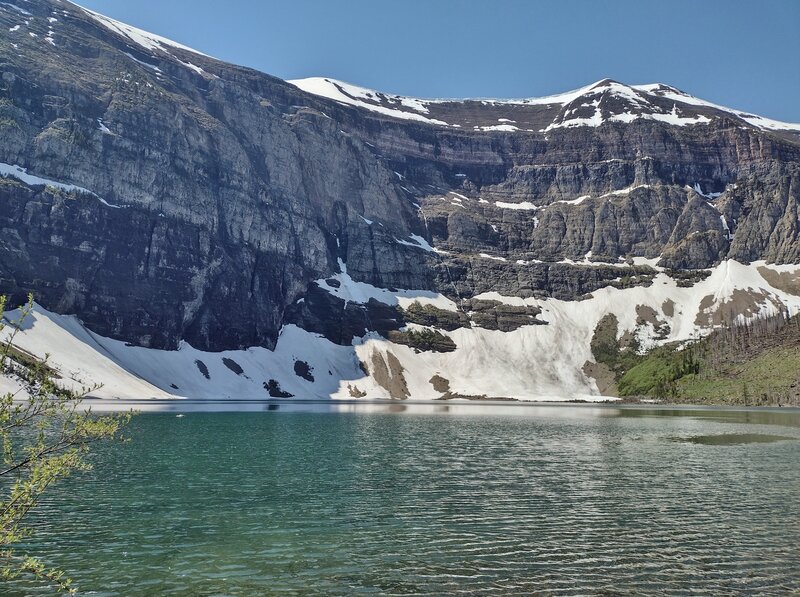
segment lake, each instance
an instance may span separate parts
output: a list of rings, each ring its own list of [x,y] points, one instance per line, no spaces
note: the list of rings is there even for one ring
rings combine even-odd
[[[657,594],[783,593],[800,590],[800,411],[529,405],[322,405],[260,404],[247,413],[146,413],[136,417],[129,430],[131,443],[101,447],[94,471],[60,484],[36,513],[34,553],[69,572],[83,595],[440,595],[460,592],[477,595],[562,594]],[[8,595],[40,593],[20,584]]]

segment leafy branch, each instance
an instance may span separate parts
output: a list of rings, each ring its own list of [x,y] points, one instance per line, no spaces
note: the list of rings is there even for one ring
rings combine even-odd
[[[77,391],[57,381],[55,369],[48,365],[48,356],[39,359],[16,348],[15,341],[34,309],[33,297],[29,295],[27,303],[18,309],[16,319],[11,320],[6,317],[7,298],[0,295],[0,376],[16,381],[21,389],[0,396],[0,447],[2,451],[2,466],[0,472],[0,580],[8,581],[22,577],[32,578],[70,595],[75,592],[71,581],[62,570],[52,569],[39,560],[17,551],[15,545],[32,536],[32,530],[25,525],[28,516],[50,487],[74,473],[92,469],[88,459],[91,445],[98,441],[122,439],[122,431],[131,418],[131,413],[97,416],[82,406],[82,399],[100,386],[84,387]]]

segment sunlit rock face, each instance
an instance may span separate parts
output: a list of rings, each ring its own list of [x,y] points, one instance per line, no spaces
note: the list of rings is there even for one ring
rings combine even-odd
[[[0,290],[19,297],[32,290],[44,308],[78,316],[93,332],[137,345],[172,349],[184,339],[197,349],[275,348],[280,329],[293,323],[343,346],[371,331],[387,333],[409,323],[388,296],[400,290],[448,298],[467,312],[462,302],[485,292],[529,299],[574,300],[605,287],[629,288],[653,284],[654,265],[677,270],[715,267],[726,260],[799,263],[800,128],[709,104],[666,85],[627,86],[609,79],[563,95],[523,100],[428,101],[383,94],[324,79],[288,82],[217,60],[63,2],[34,0],[0,6],[0,172]],[[377,288],[372,304],[350,294]],[[344,280],[348,294],[336,293],[334,283]]]

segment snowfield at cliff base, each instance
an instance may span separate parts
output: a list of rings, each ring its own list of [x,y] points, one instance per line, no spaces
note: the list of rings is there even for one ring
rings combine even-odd
[[[18,347],[42,359],[49,351],[49,363],[64,377],[60,382],[77,389],[90,384],[103,384],[92,396],[111,399],[268,399],[265,383],[275,379],[282,392],[293,395],[293,399],[352,399],[351,388],[364,393],[364,400],[392,398],[388,389],[361,369],[360,361],[370,367],[375,357],[386,360],[390,352],[400,363],[411,400],[430,400],[442,397],[429,380],[435,376],[446,378],[454,394],[543,401],[580,400],[603,400],[594,381],[583,372],[584,363],[593,359],[589,345],[597,323],[605,314],[614,314],[619,322],[618,338],[627,332],[634,334],[643,350],[668,342],[693,340],[709,332],[712,313],[730,308],[734,291],[747,291],[756,306],[738,320],[774,313],[786,307],[791,315],[800,311],[800,298],[770,285],[758,271],[765,267],[777,273],[800,273],[798,265],[775,266],[757,262],[748,265],[725,260],[704,280],[683,288],[663,272],[648,286],[620,289],[608,287],[593,292],[590,298],[578,301],[514,298],[491,292],[475,297],[515,305],[539,306],[546,325],[527,325],[509,333],[473,327],[446,333],[458,347],[451,353],[417,352],[406,346],[391,343],[374,332],[353,340],[353,346],[339,346],[320,336],[291,325],[283,326],[274,352],[260,346],[238,351],[202,352],[183,342],[177,351],[167,351],[138,347],[94,334],[73,317],[55,314],[37,306],[14,341]],[[455,311],[457,304],[443,296],[426,291],[390,291],[352,280],[345,270],[335,276],[341,284],[338,288],[321,286],[347,301],[364,302],[373,299],[406,307],[415,301]],[[658,337],[652,323],[638,321],[637,306],[651,307],[671,329],[667,337]],[[307,362],[313,381],[294,373],[296,361]],[[2,379],[0,389],[18,390],[15,380]],[[13,321],[19,312],[10,311],[6,318]]]

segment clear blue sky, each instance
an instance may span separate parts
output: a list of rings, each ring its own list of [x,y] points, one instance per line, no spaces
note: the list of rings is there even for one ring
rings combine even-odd
[[[606,77],[629,83],[664,82],[711,101],[781,120],[800,122],[800,0],[272,0],[79,0],[80,4],[117,19],[186,44],[221,59],[254,68],[284,78],[327,76],[384,91],[419,97],[530,97],[566,91]]]

